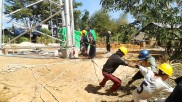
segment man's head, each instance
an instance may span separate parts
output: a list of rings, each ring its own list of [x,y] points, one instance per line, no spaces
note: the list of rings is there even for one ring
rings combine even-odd
[[[138,56],[138,58],[142,60],[146,60],[149,56],[149,51],[147,50],[141,50]]]
[[[158,65],[159,70],[158,74],[161,76],[163,80],[165,80],[170,77],[172,76],[173,70],[172,66],[171,65],[166,63],[162,63],[159,67]]]
[[[83,30],[80,32],[81,36],[83,36],[88,32],[85,30]]]
[[[121,57],[127,54],[128,51],[126,47],[121,46],[116,53]]]
[[[85,29],[88,31],[90,31],[90,28],[88,27]]]
[[[108,31],[108,34],[111,34],[111,31]]]

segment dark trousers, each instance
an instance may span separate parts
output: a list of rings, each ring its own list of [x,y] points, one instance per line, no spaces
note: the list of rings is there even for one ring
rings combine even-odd
[[[110,92],[114,92],[118,90],[121,85],[121,83],[122,81],[118,78],[111,74],[109,74],[106,72],[102,72],[102,73],[104,77],[100,84],[103,88],[104,87],[107,81],[110,80],[114,83],[110,89],[112,91]]]
[[[106,48],[107,52],[110,52],[110,44],[106,44]]]
[[[96,56],[96,45],[94,41],[90,46],[89,55],[90,58],[92,58]]]
[[[144,77],[140,71],[138,71],[132,78],[132,80],[128,82],[128,85],[130,85],[135,81]]]
[[[176,77],[175,81],[177,85],[176,86],[173,91],[170,95],[166,100],[165,102],[182,102],[182,96],[181,98],[182,92],[182,76],[177,78]]]
[[[87,55],[87,52],[88,46],[82,46],[81,49],[81,54],[85,56]]]
[[[180,84],[179,84],[175,87],[173,91],[170,95],[166,100],[165,102],[182,102],[182,95],[181,97],[182,93],[182,83]]]

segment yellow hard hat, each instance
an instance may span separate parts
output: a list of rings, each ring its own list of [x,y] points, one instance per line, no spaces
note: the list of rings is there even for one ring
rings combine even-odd
[[[82,33],[82,30],[80,33],[81,36],[86,35]]]
[[[88,32],[85,30],[80,31],[83,33],[81,34],[86,34]]]
[[[120,49],[120,52],[121,50],[124,54],[125,55],[126,55],[128,51],[126,47],[121,46],[119,49]]]
[[[157,67],[166,74],[170,76],[172,76],[173,70],[172,66],[166,63],[164,63],[159,66]]]

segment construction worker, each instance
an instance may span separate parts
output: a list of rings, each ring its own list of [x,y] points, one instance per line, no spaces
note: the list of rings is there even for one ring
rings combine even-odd
[[[179,76],[176,80],[175,78],[176,85],[177,84],[173,91],[170,95],[164,102],[182,102],[182,95],[181,97],[182,93],[182,75],[180,78]]]
[[[154,73],[151,69],[148,69],[142,66],[138,65],[136,65],[137,69],[138,67],[140,71],[144,77],[144,79],[142,83],[141,82],[140,86],[135,89],[132,93],[133,98],[132,102],[148,102],[147,100],[157,94],[161,91],[162,91],[170,93],[173,91],[173,88],[169,86],[169,85],[164,82],[167,79],[171,76],[172,76],[173,70],[172,66],[166,63],[161,64],[158,68],[159,68],[159,69],[158,73]]]
[[[81,34],[80,47],[81,54],[84,54],[82,55],[87,56],[87,52],[89,43],[87,38],[86,35],[87,31],[85,30],[83,30],[79,33]]]
[[[106,33],[106,47],[107,53],[110,52],[110,46],[111,48],[110,44],[111,36],[111,31],[108,31],[107,35]]]
[[[90,32],[90,28],[87,28],[88,37],[90,46],[89,53],[89,57],[87,57],[91,59],[94,58],[96,55],[96,42],[94,38],[92,33]]]
[[[141,50],[138,56],[139,59],[141,60],[142,66],[151,68],[151,69],[154,73],[156,71],[156,67],[155,58],[154,57],[150,55],[148,50]],[[139,79],[143,78],[143,76],[140,71],[138,71],[127,84],[126,86],[130,86],[133,82]]]
[[[110,90],[107,91],[108,94],[114,94],[112,93],[116,94],[115,93],[119,88],[121,85],[121,83],[122,81],[111,73],[114,73],[115,71],[119,66],[119,65],[130,66],[130,64],[123,59],[120,58],[127,54],[128,51],[127,48],[123,47],[121,47],[116,51],[117,52],[111,55],[103,66],[102,73],[104,77],[102,81],[98,84],[103,87],[104,87],[107,81],[110,80],[114,83],[110,89]]]

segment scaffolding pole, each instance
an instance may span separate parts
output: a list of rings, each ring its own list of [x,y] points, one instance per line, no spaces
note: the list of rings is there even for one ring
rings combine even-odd
[[[71,21],[71,30],[72,38],[72,42],[74,46],[76,45],[74,31],[74,21],[73,8],[73,0],[70,0],[70,7]]]
[[[65,14],[63,4],[63,0],[60,0],[60,7],[61,11],[62,23],[62,27],[65,27],[66,23],[65,22],[65,16],[64,12]]]
[[[65,12],[66,24],[66,28],[67,32],[66,30],[67,38],[67,47],[69,48],[73,46],[72,43],[73,45],[72,40],[71,30],[70,19],[69,5],[70,6],[69,4],[70,0],[65,0]]]
[[[32,27],[28,30],[22,33],[11,40],[7,43],[2,46],[4,46],[10,43],[23,35],[29,32],[29,30],[35,29],[35,28],[41,24],[45,23],[47,21],[52,17],[56,16],[56,15],[60,14],[60,11],[57,12],[51,16],[50,16],[44,20],[42,21],[38,24]]]
[[[46,34],[37,30],[32,30],[34,31],[41,34],[51,38],[61,42],[65,42],[65,41],[58,39],[52,36]],[[21,24],[17,22],[12,22],[19,26],[23,27],[24,28],[28,28],[26,26]],[[9,20],[8,18],[7,20]]]
[[[51,18],[50,22],[51,30],[52,37],[53,37],[53,22],[52,18]],[[51,0],[49,0],[50,6],[49,5],[50,9],[50,15],[52,16],[52,5]],[[52,38],[52,43],[53,43],[53,39]]]
[[[20,11],[23,9],[27,8],[34,5],[43,1],[44,0],[40,0],[27,6],[23,8],[15,10],[16,11],[11,12],[8,16]]]
[[[2,49],[2,32],[3,28],[2,30],[3,24],[3,0],[0,0],[0,49]]]
[[[40,33],[40,34],[51,38],[61,42],[65,42],[65,41],[58,39],[52,36],[46,34],[37,30],[34,30],[35,32]]]

